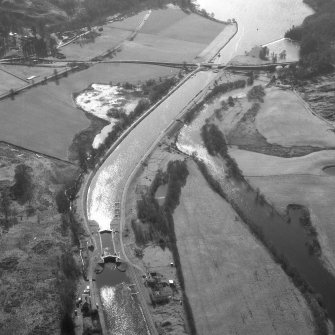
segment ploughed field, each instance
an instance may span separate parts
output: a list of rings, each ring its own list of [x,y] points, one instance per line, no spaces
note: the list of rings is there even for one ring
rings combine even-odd
[[[89,127],[91,123],[83,111],[79,110],[75,105],[72,94],[81,92],[94,83],[104,84],[129,82],[135,84],[148,79],[156,79],[176,74],[178,70],[165,67],[127,64],[98,64],[86,70],[70,75],[66,78],[61,78],[56,82],[50,82],[46,85],[38,86],[21,93],[12,100],[10,98],[0,101],[0,140],[5,141],[35,151],[62,159],[68,159],[71,155],[69,149],[76,134]],[[117,58],[130,59],[156,60],[161,61],[165,60],[181,62],[192,59],[224,28],[223,24],[207,20],[200,16],[192,14],[186,14],[179,9],[171,9],[152,11],[142,26],[143,34],[138,34],[134,41],[127,41],[122,47],[122,51],[117,53]],[[109,23],[93,43],[70,45],[63,48],[62,52],[68,53],[67,57],[81,57],[85,59],[94,57],[92,50],[98,55],[119,43],[123,36],[133,31],[137,28],[148,12],[144,12],[119,22]],[[37,80],[43,78],[52,69],[20,67],[8,65],[5,70],[14,73],[19,79],[0,70],[1,88],[2,92],[25,85],[24,79],[30,75],[38,75]],[[131,45],[131,56],[129,52],[129,45]],[[93,130],[99,132],[101,128]],[[5,82],[9,83],[7,88]]]

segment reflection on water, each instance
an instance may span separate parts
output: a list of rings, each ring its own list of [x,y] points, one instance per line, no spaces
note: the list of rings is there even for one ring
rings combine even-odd
[[[101,229],[105,229],[110,228],[110,224],[114,216],[115,202],[120,201],[117,197],[120,184],[124,179],[125,169],[130,166],[129,161],[138,149],[138,143],[134,140],[130,148],[128,146],[129,152],[125,153],[126,152],[121,153],[117,148],[114,156],[115,158],[112,164],[106,165],[104,169],[100,169],[99,174],[99,178],[97,178],[95,184],[92,183],[88,193],[88,216],[90,220],[95,220]]]
[[[300,44],[289,39],[285,38],[279,40],[265,44],[268,47],[270,56],[273,53],[279,55],[284,49],[286,52],[286,56],[285,61],[290,62],[300,61],[299,60],[299,58]]]
[[[147,334],[147,328],[138,303],[136,296],[132,294],[132,290],[129,286],[129,280],[125,273],[121,272],[114,268],[112,264],[105,264],[104,271],[99,275],[97,275],[97,286],[100,292],[101,300],[103,307],[107,326],[113,335],[141,335]]]
[[[216,18],[223,20],[231,18],[235,18],[239,25],[239,32],[221,53],[221,62],[225,63],[237,55],[244,55],[244,52],[249,50],[256,45],[261,45],[283,38],[286,31],[292,26],[301,24],[305,17],[312,14],[314,11],[300,0],[197,0],[198,4],[209,12],[214,13]]]

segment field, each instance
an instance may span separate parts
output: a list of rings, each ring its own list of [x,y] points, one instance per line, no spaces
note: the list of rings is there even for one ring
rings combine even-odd
[[[314,334],[310,313],[307,306],[299,291],[293,285],[279,266],[274,263],[262,245],[253,237],[229,204],[211,190],[194,163],[188,163],[189,174],[186,186],[182,189],[180,204],[174,214],[175,228],[186,287],[186,292],[191,305],[196,326],[199,334],[286,334]]]
[[[292,91],[283,91],[275,88],[266,91],[265,102],[260,111],[257,115],[255,124],[260,133],[266,138],[269,143],[278,144],[284,146],[290,146],[295,145],[299,146],[304,145],[324,147],[335,147],[335,135],[330,128],[328,124],[316,117],[307,109],[299,98]]]
[[[32,66],[10,65],[1,65],[0,70],[0,94],[6,93],[11,89],[17,89],[25,86],[33,82],[26,79],[32,76],[36,76],[35,81],[40,80],[47,76],[53,75],[54,69],[58,71],[64,70],[65,66],[46,67],[40,66]]]
[[[141,60],[150,61],[177,62],[181,63],[184,61],[190,61],[207,46],[203,44],[168,38],[162,38],[161,36],[139,33],[134,41],[126,41],[122,48],[122,52],[117,54],[117,56],[113,59]]]
[[[6,72],[0,71],[0,94],[3,94],[7,92],[12,88],[18,88],[27,85],[27,81],[23,78],[21,79],[14,76]],[[1,71],[1,67],[0,69]]]
[[[282,270],[270,257],[265,249],[253,236],[229,204],[211,190],[194,163],[189,161],[188,166],[189,174],[186,185],[182,190],[180,204],[174,214],[174,223],[178,247],[186,289],[186,293],[191,306],[198,334],[267,334],[314,334],[312,317],[304,299]],[[161,146],[155,150],[134,181],[129,191],[127,204],[128,222],[133,218],[136,212],[136,200],[140,198],[140,185],[144,187],[150,185],[158,169],[165,169],[169,160],[184,159],[181,155],[175,154],[168,149],[170,141],[165,139]],[[144,246],[144,257],[140,261],[132,257],[133,262],[149,267],[165,274],[168,269],[167,265],[172,259],[167,250],[163,251],[152,246]],[[154,320],[175,320],[174,334],[181,322],[175,317],[178,312],[173,305],[165,305],[164,309],[154,310]],[[126,244],[134,249],[132,233],[125,240]],[[175,277],[171,272],[169,276]]]
[[[335,181],[334,176],[326,173],[323,168],[330,165],[334,165],[335,159],[335,151],[325,151],[313,153],[303,157],[293,158],[287,158],[275,157],[236,149],[229,151],[236,160],[243,173],[254,187],[258,187],[268,201],[273,204],[281,213],[285,212],[287,205],[292,204],[298,204],[306,206],[310,211],[313,224],[318,232],[318,238],[320,242],[325,259],[329,264],[333,272],[335,268],[335,228],[333,223],[333,219],[335,215],[333,197],[335,190]]]
[[[16,96],[15,100],[7,99],[0,102],[0,114],[2,122],[0,124],[0,140],[8,142],[39,152],[64,159],[69,157],[69,148],[76,133],[88,127],[90,122],[83,112],[76,108],[72,98],[72,93],[80,92],[93,83],[125,82],[126,81],[134,83],[152,78],[156,78],[176,73],[176,70],[164,67],[124,64],[115,64],[113,65],[97,65],[87,70],[71,75],[67,78],[61,78],[58,85],[54,82],[41,86],[36,87]]]
[[[124,64],[98,64],[84,71],[59,79],[58,83],[53,82],[33,88],[16,96],[14,100],[8,99],[0,102],[0,115],[2,121],[0,125],[0,140],[59,158],[68,159],[71,155],[69,148],[75,135],[90,126],[90,121],[83,112],[77,109],[73,100],[72,94],[81,92],[93,83],[105,84],[115,84],[125,82],[138,83],[142,81],[177,74],[178,70],[165,67]],[[147,12],[143,12],[119,22],[109,23],[103,27],[102,36],[96,37],[95,42],[80,46],[73,43],[61,49],[69,58],[88,59],[99,54],[115,45],[129,35],[129,31],[138,28],[140,23],[144,22],[142,29],[143,33],[138,34],[134,41],[126,41],[121,52],[117,53],[116,59],[136,59],[181,62],[192,59],[203,50],[206,46],[225,26],[194,14],[187,15],[179,9],[154,10],[149,17]],[[24,79],[31,75],[35,75],[39,78],[53,72],[53,68],[29,67],[17,67],[6,67],[19,77]],[[10,82],[10,87],[0,83],[0,91],[8,90],[26,84],[22,81],[1,71],[0,76],[4,76],[4,82]],[[95,126],[94,132],[99,132],[103,127]]]
[[[205,49],[209,43],[227,27],[226,25],[208,20],[196,14],[186,14],[176,7],[163,10],[154,10],[151,14],[134,41],[127,41],[124,45],[122,53],[118,54],[116,59],[129,59],[146,60],[169,61],[183,62],[184,61],[191,61]],[[228,35],[231,37],[232,31],[228,29]],[[216,49],[219,46],[217,42]],[[223,45],[222,39],[220,39]]]
[[[59,49],[59,51],[65,55],[68,60],[89,60],[99,55],[104,53],[106,50],[111,49],[120,43],[129,36],[129,32],[117,29],[110,28],[108,25],[103,27],[103,31],[101,36],[96,37],[92,40],[81,38],[66,46]]]
[[[274,204],[277,209],[282,213],[286,212],[287,205],[294,203],[306,206],[310,211],[313,223],[318,233],[324,256],[331,268],[335,270],[335,231],[333,223],[334,211],[332,196],[335,187],[334,176],[327,174],[322,168],[334,165],[335,159],[335,152],[331,150],[323,150],[334,147],[334,141],[335,137],[330,125],[310,112],[296,95],[289,91],[282,91],[275,88],[266,91],[265,101],[256,116],[249,115],[247,111],[251,104],[244,98],[237,100],[235,106],[222,113],[222,119],[215,121],[225,134],[229,144],[234,146],[230,151],[231,155],[237,162],[243,173],[255,188],[259,188],[267,200]],[[208,109],[212,109],[211,105]]]
[[[145,16],[146,12],[142,12],[136,15],[125,19],[118,24],[114,23],[108,23],[102,26],[103,31],[97,33],[100,35],[92,39],[86,39],[83,37],[78,39],[72,43],[60,48],[60,52],[64,54],[69,60],[89,60],[99,55],[121,43],[124,40],[131,34],[131,31],[135,30],[139,25]]]

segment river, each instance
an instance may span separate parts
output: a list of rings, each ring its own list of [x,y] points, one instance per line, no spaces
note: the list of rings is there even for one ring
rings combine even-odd
[[[237,55],[242,55],[256,45],[262,45],[283,38],[286,31],[292,26],[301,24],[306,16],[313,14],[313,10],[302,2],[303,0],[229,0],[198,0],[197,2],[201,8],[205,9],[208,13],[214,13],[216,19],[225,21],[233,18],[238,22],[239,30],[237,34],[233,39],[221,53],[220,62],[225,63]]]

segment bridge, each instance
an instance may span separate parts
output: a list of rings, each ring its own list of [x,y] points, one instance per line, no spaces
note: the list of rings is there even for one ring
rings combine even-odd
[[[293,62],[269,63],[262,64],[256,65],[227,65],[218,63],[208,62],[202,62],[198,63],[192,62],[176,62],[158,61],[136,60],[123,60],[105,60],[97,58],[90,60],[71,60],[67,59],[47,60],[43,58],[34,58],[33,61],[47,65],[58,64],[69,64],[70,66],[74,66],[78,64],[85,64],[89,65],[100,64],[137,64],[150,65],[163,66],[177,68],[188,68],[211,69],[216,70],[214,69],[239,70],[269,70],[273,69],[278,66],[284,66],[298,63],[297,61]],[[24,60],[24,58],[12,60],[4,59],[0,60],[0,64],[15,64]]]

